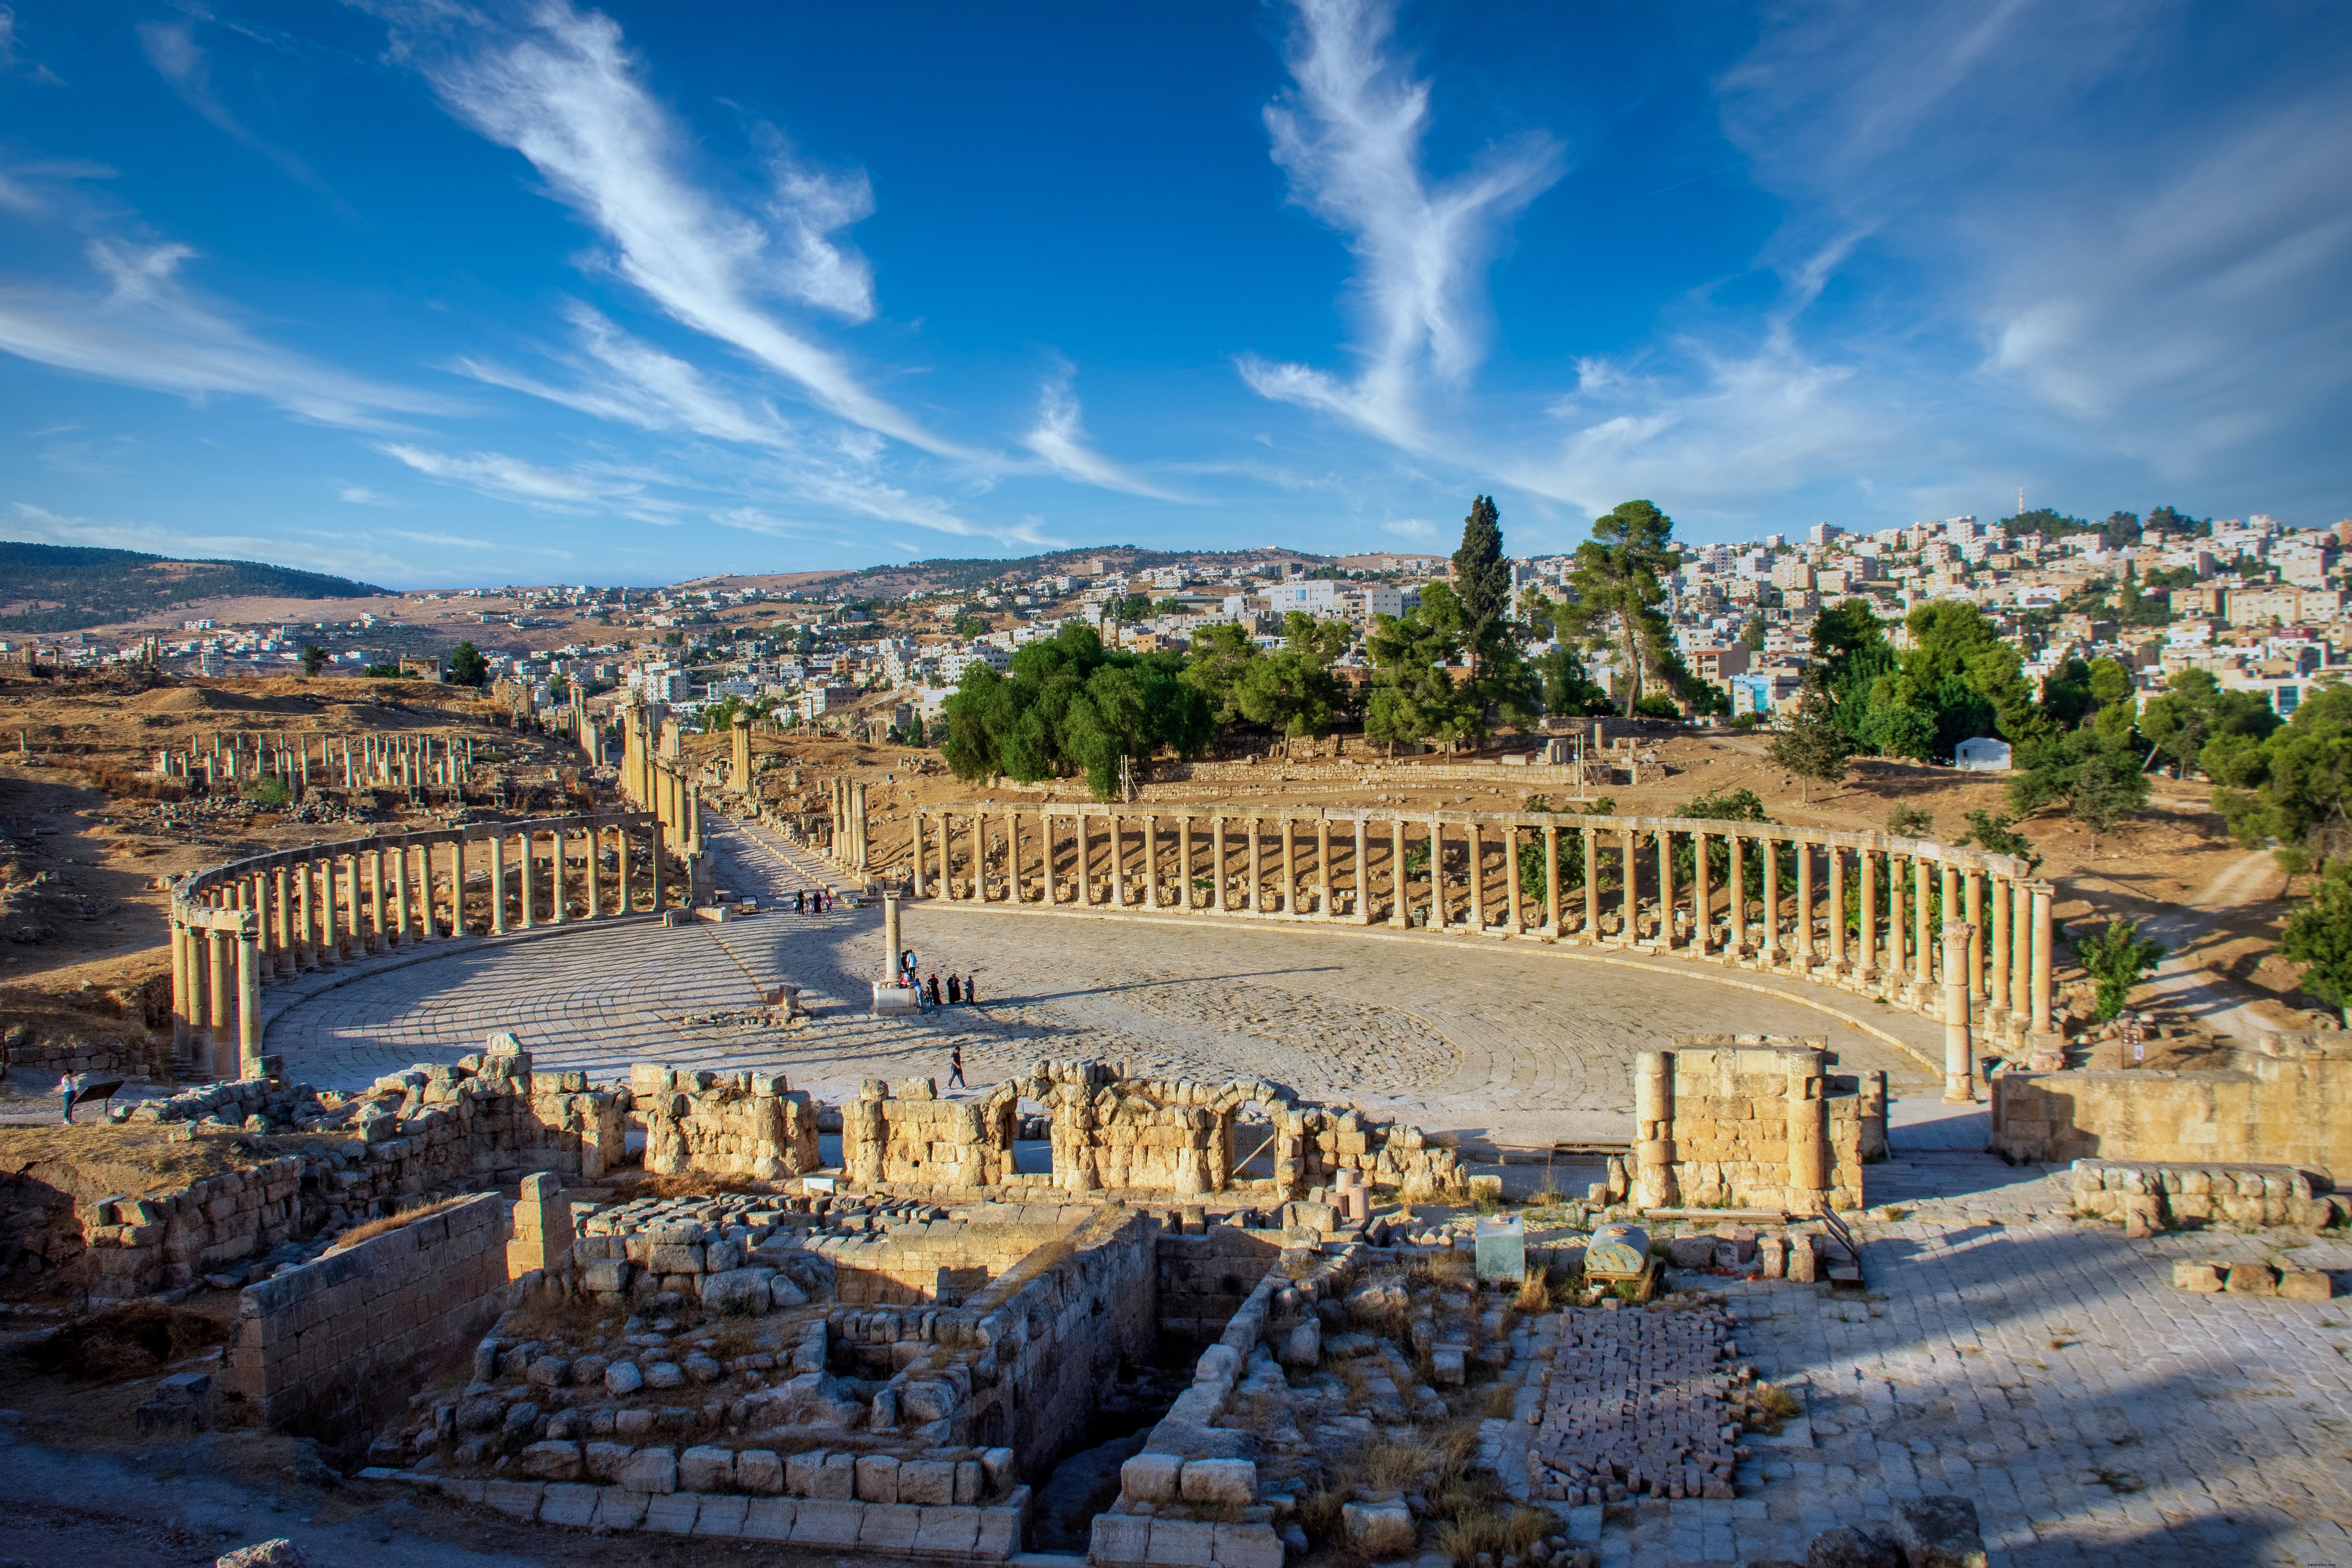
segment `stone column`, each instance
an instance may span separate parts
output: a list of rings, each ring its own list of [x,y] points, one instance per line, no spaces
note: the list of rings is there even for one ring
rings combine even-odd
[[[1110,897],[1113,907],[1122,910],[1126,907],[1126,879],[1124,867],[1124,817],[1119,812],[1114,811],[1109,814],[1108,825],[1108,851],[1110,858],[1111,886]]]
[[[1693,833],[1694,864],[1693,903],[1696,952],[1701,959],[1708,956],[1712,944],[1711,900],[1712,893],[1707,834],[1702,830]]]
[[[1586,943],[1597,945],[1600,942],[1599,919],[1598,853],[1596,830],[1589,826],[1581,829],[1584,878],[1584,920],[1582,934]]]
[[[2054,885],[2047,881],[2036,881],[2027,885],[2031,894],[2032,911],[2031,1001],[2032,1033],[2045,1037],[2052,1034],[2053,1007],[2052,981],[2053,936],[2052,916]]]
[[[2030,881],[2021,880],[2011,883],[2011,1027],[2013,1033],[2030,1031],[2032,984],[2032,961],[2033,921]]]
[[[1990,1001],[1985,974],[1984,895],[1982,873],[1972,867],[1965,874],[1965,921],[1972,928],[1967,962],[1969,994],[1973,1002],[1983,1003]]]
[[[242,922],[237,933],[238,1037],[238,1075],[242,1079],[261,1077],[261,1021],[259,950],[262,927],[258,910]]]
[[[1354,905],[1351,914],[1354,922],[1363,926],[1370,923],[1371,909],[1368,863],[1368,832],[1366,818],[1360,813],[1353,821],[1353,856],[1351,879]]]
[[[298,958],[301,968],[308,971],[324,967],[322,946],[320,939],[320,928],[315,914],[314,886],[318,869],[317,858],[313,856],[304,859],[298,869],[299,884],[299,917],[302,936]]]
[[[1660,952],[1672,952],[1676,946],[1674,916],[1675,910],[1675,889],[1671,851],[1673,836],[1671,830],[1662,828],[1654,835],[1656,842],[1658,897],[1661,911],[1659,942]]]
[[[1157,862],[1157,815],[1146,813],[1142,815],[1140,838],[1141,858],[1140,868],[1143,888],[1143,908],[1155,911],[1161,907],[1160,888]]]
[[[1909,929],[1906,918],[1906,888],[1904,871],[1898,858],[1890,852],[1888,856],[1888,913],[1885,970],[1886,984],[1891,992],[1907,982],[1908,962],[1906,944]]]
[[[1634,1205],[1644,1208],[1672,1206],[1679,1195],[1674,1170],[1676,1155],[1674,1135],[1674,1115],[1670,1053],[1650,1052],[1636,1054],[1634,1083],[1635,1112],[1634,1172],[1632,1196]]]
[[[731,729],[732,749],[732,789],[737,795],[748,797],[751,792],[751,714],[739,709],[733,716]]]
[[[593,820],[582,831],[586,853],[585,874],[585,918],[593,921],[601,914],[601,859],[603,831],[602,823]]]
[[[984,807],[976,807],[971,818],[972,887],[971,901],[986,902],[985,876],[987,847]],[[859,852],[862,859],[865,850],[861,842]]]
[[[1443,879],[1442,823],[1433,814],[1430,821],[1428,849],[1431,902],[1428,922],[1429,930],[1445,930],[1450,922],[1450,913]]]
[[[1318,840],[1317,887],[1317,917],[1328,921],[1333,916],[1330,868],[1331,853],[1330,826],[1328,817],[1319,810],[1317,820]]]
[[[1989,1022],[1996,1026],[2006,1024],[2011,1005],[2011,912],[2012,898],[2009,879],[1995,877],[1990,891],[1991,933],[1989,947]]]
[[[1618,946],[1632,948],[1637,940],[1636,919],[1638,911],[1637,892],[1638,879],[1634,832],[1630,826],[1621,829],[1621,869],[1622,880],[1622,926]]]
[[[618,912],[625,916],[634,912],[631,861],[632,858],[631,831],[628,823],[625,820],[615,825],[615,836],[617,850],[617,891]]]
[[[172,1048],[174,1063],[184,1062],[193,1035],[188,934],[183,921],[174,914],[169,920],[167,927],[170,945]]]
[[[883,978],[887,981],[895,980],[900,973],[900,954],[904,947],[901,931],[900,900],[896,894],[885,892],[883,902],[883,932],[886,952]]]
[[[1969,1103],[1975,1100],[1975,1069],[1971,1036],[1966,954],[1974,932],[1967,921],[1947,921],[1941,927],[1944,981],[1945,1082],[1943,1099],[1946,1103]]]
[[[1525,934],[1520,881],[1517,857],[1518,827],[1515,825],[1506,825],[1503,831],[1503,854],[1507,897],[1507,924],[1514,934]]]
[[[291,977],[298,970],[293,923],[293,907],[290,867],[282,863],[275,868],[275,886],[271,892],[274,902],[273,952],[275,974],[280,978]]]
[[[537,923],[535,906],[536,900],[535,833],[527,826],[520,833],[520,923],[523,930],[534,929]]]
[[[1828,855],[1829,895],[1830,959],[1834,973],[1843,974],[1847,970],[1848,944],[1845,919],[1845,899],[1843,877],[1843,848],[1833,844],[1824,845]]]
[[[1947,858],[1938,861],[1940,879],[1940,894],[1938,908],[1945,922],[1961,920],[1959,879],[1957,867]]]
[[[1726,834],[1729,855],[1727,888],[1731,917],[1727,954],[1735,961],[1744,956],[1747,944],[1747,911],[1744,872],[1745,836],[1736,831]]]
[[[227,1079],[237,1076],[235,1005],[238,994],[235,937],[215,926],[207,926],[205,935],[208,963],[209,1033],[209,1070],[215,1079]]]
[[[1915,855],[1913,861],[1914,904],[1913,912],[1913,979],[1922,988],[1932,985],[1934,956],[1931,946],[1930,931],[1932,872],[1927,857]]]
[[[1253,914],[1264,912],[1262,851],[1263,830],[1261,818],[1254,816],[1248,819],[1248,854],[1249,883],[1245,906]]]
[[[1860,910],[1859,914],[1860,965],[1859,977],[1866,983],[1875,978],[1878,972],[1878,932],[1876,921],[1875,879],[1877,852],[1866,844],[1858,849]]]
[[[1486,931],[1484,847],[1482,826],[1474,816],[1465,826],[1465,835],[1469,875],[1469,903],[1468,926],[1475,933]]]
[[[1761,839],[1764,855],[1763,875],[1764,933],[1760,952],[1764,967],[1777,967],[1783,952],[1780,936],[1778,876],[1780,845],[1776,837],[1768,831]]]
[[[1391,818],[1391,904],[1388,923],[1392,927],[1402,928],[1409,925],[1409,905],[1405,865],[1406,837],[1404,818],[1399,816]]]
[[[1787,1207],[1795,1213],[1822,1211],[1827,1208],[1827,1193],[1832,1184],[1826,1108],[1820,1055],[1811,1050],[1790,1054],[1785,1084],[1785,1134],[1788,1146],[1789,1191]]]
[[[506,834],[501,830],[489,837],[490,873],[490,929],[493,935],[503,935],[507,932],[505,852]],[[626,842],[625,837],[624,847],[625,865]]]
[[[926,897],[925,862],[928,814],[919,811],[911,815],[912,851],[909,888],[909,896],[916,899]]]
[[[1798,925],[1796,956],[1801,971],[1811,972],[1815,955],[1813,923],[1813,881],[1812,844],[1810,839],[1801,838],[1796,843],[1798,890]]]
[[[1545,933],[1556,939],[1561,931],[1559,867],[1559,831],[1556,825],[1547,824],[1542,827],[1545,870]]]
[[[666,887],[666,869],[664,864],[666,832],[657,819],[649,827],[650,849],[650,871],[649,879],[652,910],[657,917],[663,912]]]
[[[1281,836],[1283,888],[1278,908],[1286,916],[1297,916],[1299,903],[1295,818],[1286,814],[1281,819]]]
[[[1228,912],[1228,900],[1226,887],[1226,858],[1225,819],[1219,815],[1212,819],[1213,837],[1213,908],[1217,912]]]
[[[391,942],[386,922],[386,877],[383,847],[380,846],[368,852],[373,862],[370,894],[371,931],[364,951],[388,951]]]
[[[1192,818],[1188,814],[1178,817],[1178,846],[1175,908],[1188,911],[1193,908],[1192,831]]]
[[[1076,889],[1075,902],[1081,907],[1091,906],[1093,900],[1092,888],[1090,817],[1082,805],[1075,812]]]

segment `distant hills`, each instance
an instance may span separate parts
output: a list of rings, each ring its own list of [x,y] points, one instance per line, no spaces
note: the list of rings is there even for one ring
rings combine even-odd
[[[1286,559],[1322,564],[1329,559],[1280,547],[1242,551],[1157,551],[1126,544],[1061,550],[1022,558],[940,558],[850,571],[801,574],[772,580],[779,586],[838,593],[849,597],[893,598],[915,592],[950,594],[971,591],[990,582],[1009,577],[1023,580],[1064,574],[1093,575],[1102,572],[1134,572],[1181,562],[1231,562]]]
[[[124,550],[0,542],[0,634],[65,632],[151,616],[184,602],[218,596],[258,596],[308,599],[370,597],[390,590],[345,578],[245,561],[174,559]]]

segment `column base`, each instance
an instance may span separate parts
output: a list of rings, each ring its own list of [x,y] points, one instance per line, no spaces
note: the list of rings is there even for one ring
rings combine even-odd
[[[2025,1043],[2029,1053],[2028,1070],[2040,1071],[2057,1071],[2066,1069],[2064,1036],[2056,1033],[2027,1034]]]
[[[1942,1100],[1948,1104],[1966,1104],[1978,1102],[1974,1073],[1954,1074],[1946,1073]]]

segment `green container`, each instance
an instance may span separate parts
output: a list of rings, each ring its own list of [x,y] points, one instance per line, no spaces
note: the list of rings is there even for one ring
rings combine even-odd
[[[1526,1271],[1526,1235],[1523,1218],[1514,1215],[1478,1219],[1475,1234],[1475,1264],[1476,1278],[1483,1281],[1492,1280],[1524,1281]]]

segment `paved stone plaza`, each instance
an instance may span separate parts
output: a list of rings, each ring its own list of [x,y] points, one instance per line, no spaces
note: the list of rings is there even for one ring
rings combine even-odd
[[[667,929],[639,923],[547,931],[518,942],[424,950],[424,962],[335,974],[342,983],[291,1001],[268,1026],[268,1041],[298,1079],[346,1088],[418,1060],[454,1060],[501,1028],[518,1033],[543,1068],[583,1068],[607,1079],[635,1061],[780,1070],[823,1099],[852,1095],[860,1078],[946,1075],[950,1043],[961,1044],[968,1080],[983,1086],[1024,1069],[1040,1055],[1125,1058],[1150,1076],[1272,1077],[1312,1099],[1351,1101],[1435,1129],[1475,1129],[1518,1141],[1623,1135],[1633,1055],[1691,1029],[1827,1035],[1845,1068],[1885,1068],[1897,1095],[1932,1101],[1941,1031],[1933,1022],[1802,982],[1729,973],[1681,959],[1614,958],[1528,942],[1169,917],[1100,917],[924,901],[907,905],[905,934],[926,972],[976,973],[982,1002],[912,1019],[869,1017],[865,994],[880,966],[878,910],[840,910],[822,917],[790,913],[793,894],[817,886],[817,865],[753,829],[710,818],[715,884],[765,906],[754,919]],[[794,1034],[725,1021],[780,982],[798,983],[815,1019]],[[1844,1021],[1861,1015],[1923,1056],[1908,1055]]]

